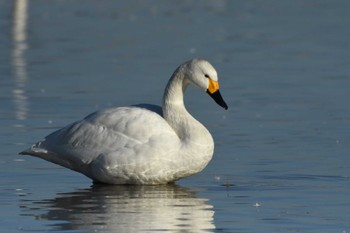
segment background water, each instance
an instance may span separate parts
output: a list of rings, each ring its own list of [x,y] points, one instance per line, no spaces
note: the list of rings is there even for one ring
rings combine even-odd
[[[350,2],[346,0],[311,1],[137,1],[0,0],[0,215],[0,232],[134,232],[141,231],[198,232],[202,231],[229,232],[350,232],[350,104]],[[38,159],[16,154],[51,132],[98,109],[141,103],[160,103],[164,86],[179,63],[194,57],[205,57],[216,67],[220,77],[221,91],[229,106],[228,112],[218,106],[204,93],[194,88],[187,90],[186,103],[191,113],[209,128],[217,144],[212,161],[204,171],[194,176],[178,181],[176,185],[155,187],[92,186],[90,180],[79,174]]]

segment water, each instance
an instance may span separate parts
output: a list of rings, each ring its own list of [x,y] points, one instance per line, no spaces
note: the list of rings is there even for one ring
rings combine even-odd
[[[350,232],[350,164],[349,160],[350,144],[350,76],[350,29],[350,3],[346,1],[157,1],[50,1],[0,0],[0,147],[0,232],[150,232],[154,231],[187,232]],[[16,155],[22,150],[51,132],[98,109],[140,103],[160,104],[163,89],[172,72],[180,63],[194,57],[204,57],[211,61],[219,73],[222,93],[229,106],[228,112],[221,109],[205,93],[190,87],[186,96],[186,104],[191,113],[208,127],[217,142],[214,158],[204,171],[192,177],[180,180],[174,185],[154,187],[112,186],[92,186],[90,180],[78,174],[36,158]]]

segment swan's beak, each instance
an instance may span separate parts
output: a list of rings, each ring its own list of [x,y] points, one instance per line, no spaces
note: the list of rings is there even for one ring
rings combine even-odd
[[[225,102],[222,97],[220,92],[219,91],[219,85],[217,81],[212,81],[214,80],[209,79],[209,86],[207,90],[207,93],[214,99],[216,103],[227,110],[228,108],[227,104]]]

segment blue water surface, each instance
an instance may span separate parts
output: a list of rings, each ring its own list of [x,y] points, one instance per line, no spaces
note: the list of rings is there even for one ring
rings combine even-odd
[[[0,232],[212,232],[350,232],[350,35],[350,2],[345,0],[293,1],[268,0],[264,1],[136,1],[0,0],[0,209]],[[16,154],[53,131],[85,116],[98,109],[142,103],[160,104],[164,88],[171,74],[180,63],[195,57],[205,58],[215,66],[220,78],[220,90],[230,108],[227,112],[215,104],[205,93],[193,87],[188,88],[185,99],[188,110],[209,129],[215,140],[215,151],[213,159],[205,170],[196,175],[179,181],[174,185],[142,187],[93,185],[89,179],[79,174],[39,159]]]

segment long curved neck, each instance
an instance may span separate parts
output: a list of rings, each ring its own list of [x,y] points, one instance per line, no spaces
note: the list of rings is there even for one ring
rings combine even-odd
[[[174,73],[167,85],[163,98],[163,117],[175,131],[181,140],[194,142],[201,143],[196,141],[204,137],[202,136],[209,134],[210,139],[211,136],[205,127],[199,122],[190,115],[187,111],[184,104],[184,92],[189,83],[189,82],[185,77],[183,71],[181,65]]]
[[[184,103],[184,93],[186,88],[188,84],[188,82],[185,78],[184,74],[181,71],[181,67],[179,67],[174,73],[166,86],[163,98],[163,114],[165,119],[168,120],[167,118],[172,116],[173,114],[172,113],[182,114],[186,113],[189,114],[185,108]],[[181,112],[178,112],[174,111],[175,108],[177,110]],[[171,123],[171,117],[168,122],[170,121]]]

